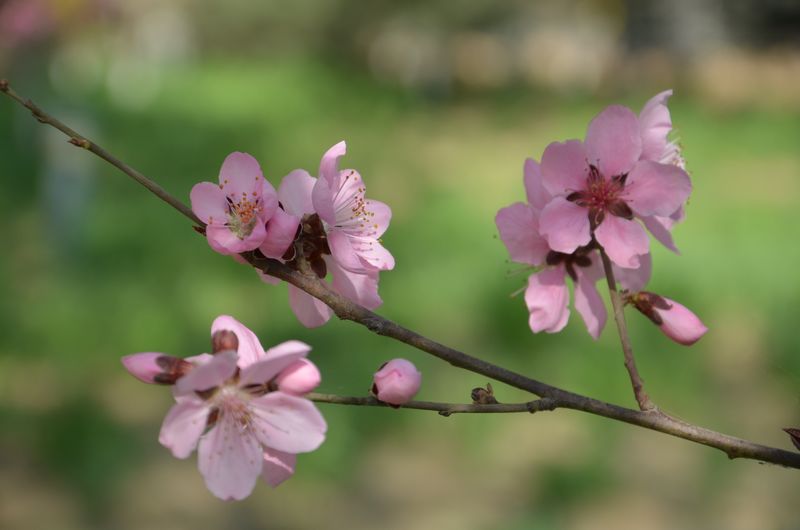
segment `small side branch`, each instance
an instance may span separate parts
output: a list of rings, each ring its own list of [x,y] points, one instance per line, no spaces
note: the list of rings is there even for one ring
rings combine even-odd
[[[310,393],[305,396],[315,402],[360,406],[385,407],[435,411],[446,417],[453,414],[476,413],[533,413],[541,411],[552,411],[558,407],[557,401],[552,399],[544,398],[523,403],[505,404],[462,404],[424,401],[411,401],[399,406],[389,405],[371,396],[357,397],[318,393]]]

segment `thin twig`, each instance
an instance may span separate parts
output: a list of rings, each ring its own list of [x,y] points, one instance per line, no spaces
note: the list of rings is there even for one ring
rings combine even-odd
[[[617,287],[611,262],[604,249],[599,249],[607,282],[615,320],[624,355],[624,363],[629,375],[637,403],[641,411],[653,411],[657,409],[644,389],[643,381],[638,372],[636,365],[624,315],[624,304]]]
[[[436,342],[379,315],[334,292],[315,276],[303,274],[276,260],[266,258],[255,252],[241,254],[250,263],[264,272],[289,283],[326,303],[340,319],[353,321],[368,328],[372,332],[389,337],[431,354],[456,366],[485,376],[554,401],[559,407],[577,410],[657,431],[720,450],[730,458],[746,458],[800,469],[800,454],[751,442],[690,424],[665,414],[634,410],[563,390],[469,355]],[[203,225],[186,206],[148,179],[102,150],[89,150],[117,167],[196,223]],[[0,90],[31,110],[39,121],[55,127],[72,138],[84,139],[31,103],[10,92],[7,81],[0,79]]]
[[[311,400],[317,402],[348,405],[363,406],[400,408],[435,411],[444,416],[449,416],[453,414],[470,413],[519,413],[524,412],[531,413],[555,410],[558,406],[557,401],[546,398],[539,399],[524,403],[504,404],[462,404],[424,401],[411,401],[399,406],[389,405],[371,396],[357,397],[318,393],[310,393],[305,396]]]

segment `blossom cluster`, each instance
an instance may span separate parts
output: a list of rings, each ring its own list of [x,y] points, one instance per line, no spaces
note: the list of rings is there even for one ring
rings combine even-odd
[[[667,103],[672,91],[664,91],[648,101],[638,116],[630,109],[617,105],[609,106],[590,122],[585,139],[551,143],[543,152],[541,163],[529,158],[524,165],[524,182],[528,203],[516,203],[499,211],[496,217],[497,227],[513,261],[538,268],[529,278],[525,296],[532,331],[558,332],[565,327],[569,317],[567,275],[574,283],[574,304],[593,338],[599,337],[607,318],[606,308],[594,284],[605,276],[601,251],[609,257],[615,275],[626,294],[626,301],[643,311],[647,296],[638,296],[650,279],[651,265],[648,231],[665,246],[677,252],[670,231],[684,217],[685,205],[691,192],[691,182],[678,146],[670,137],[672,125]],[[687,309],[672,302],[666,302],[658,308],[659,319],[650,318],[672,339],[683,344],[692,344],[706,332],[705,326]]]
[[[379,240],[388,227],[392,212],[385,203],[365,198],[365,185],[359,173],[353,169],[339,169],[339,159],[346,154],[346,144],[342,140],[323,155],[316,178],[303,169],[293,170],[282,179],[277,191],[264,177],[256,159],[249,154],[238,152],[231,153],[222,164],[218,184],[203,181],[193,187],[190,196],[193,212],[206,224],[205,235],[212,249],[241,261],[240,253],[257,250],[267,257],[281,260],[295,269],[306,266],[322,280],[331,275],[331,287],[340,294],[370,309],[378,308],[383,302],[378,294],[378,273],[394,268],[394,258]],[[313,327],[322,325],[330,319],[332,312],[327,305],[289,284],[289,300],[292,310],[303,325]],[[262,280],[275,284],[275,279],[262,274]]]

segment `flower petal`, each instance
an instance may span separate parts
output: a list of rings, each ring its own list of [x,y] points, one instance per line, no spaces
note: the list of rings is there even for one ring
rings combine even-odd
[[[606,178],[627,173],[631,170],[640,156],[642,148],[642,143],[637,116],[629,108],[619,105],[612,105],[605,109],[591,121],[588,127],[585,142],[586,151],[589,163],[595,165]]]
[[[225,193],[216,185],[210,182],[201,182],[193,186],[190,195],[190,200],[193,213],[202,221],[208,225],[222,225],[228,221],[228,211]]]
[[[217,252],[226,255],[230,255],[237,254],[258,248],[266,236],[266,231],[263,223],[256,223],[251,233],[242,240],[235,233],[225,226],[220,226],[208,225],[206,228],[206,237],[210,246]]]
[[[265,354],[264,350],[260,342],[255,333],[233,317],[226,315],[220,315],[212,322],[211,331],[212,338],[219,331],[227,330],[233,332],[239,341],[237,352],[238,358],[238,367],[243,368],[264,358]]]
[[[283,370],[296,361],[305,357],[311,349],[308,345],[299,341],[294,340],[285,342],[269,350],[264,359],[250,365],[243,370],[240,375],[239,386],[242,387],[253,384],[264,384],[269,382]]]
[[[549,192],[545,189],[541,172],[541,168],[538,162],[531,158],[527,158],[524,163],[523,172],[523,180],[526,192],[527,202],[537,210],[541,210],[549,202],[552,197]]]
[[[314,207],[312,201],[312,192],[317,179],[309,175],[307,171],[300,169],[296,169],[287,174],[282,180],[278,190],[278,198],[283,207],[288,213],[301,217],[304,215],[314,213]]]
[[[644,289],[650,279],[652,271],[652,255],[649,253],[639,256],[639,268],[626,268],[613,266],[615,278],[621,287],[626,290],[633,292],[638,292]]]
[[[357,253],[362,263],[362,270],[390,270],[394,268],[395,262],[393,255],[384,247],[378,239],[363,237],[356,237],[350,236],[349,240],[352,247]]]
[[[671,215],[683,205],[689,197],[692,188],[690,179],[687,173],[677,166],[643,160],[638,163],[629,174],[624,191],[626,201],[636,214],[642,217],[654,215],[665,216]]]
[[[566,195],[572,192],[585,189],[588,170],[587,156],[583,144],[578,140],[569,140],[565,143],[553,142],[547,146],[542,156],[541,169],[542,182],[545,189],[552,195]]]
[[[588,210],[561,197],[556,197],[543,209],[539,219],[539,233],[546,238],[549,246],[553,250],[568,254],[574,252],[578,247],[586,245],[591,241],[590,225],[588,215]]]
[[[330,148],[323,156],[320,163],[319,172],[319,178],[327,181],[331,189],[338,189],[339,172],[338,167],[339,159],[346,154],[346,141],[341,141]]]
[[[337,228],[332,228],[328,231],[327,240],[332,256],[341,267],[356,272],[364,272],[366,269],[364,264],[359,257],[359,254],[353,246],[355,239],[342,230]]]
[[[217,497],[224,500],[241,500],[250,495],[263,468],[263,451],[252,429],[242,428],[233,415],[222,413],[217,424],[200,441],[198,449],[198,458],[199,470],[204,477],[208,489]]]
[[[627,268],[638,268],[640,263],[640,257],[649,252],[649,240],[644,229],[638,222],[611,215],[607,215],[603,221],[595,230],[595,236],[598,242],[605,250],[611,260],[619,266]]]
[[[312,202],[314,210],[324,222],[331,226],[336,225],[336,217],[333,202],[333,194],[332,189],[327,181],[320,178],[316,182],[312,191]]]
[[[578,267],[578,280],[575,285],[574,294],[574,306],[581,316],[585,324],[590,335],[595,339],[599,337],[605,325],[607,318],[607,311],[604,303],[595,285],[595,280],[590,275],[582,274],[583,269]]]
[[[365,201],[370,223],[368,234],[372,237],[379,238],[385,233],[389,226],[392,215],[391,208],[386,204],[379,201],[369,199]]]
[[[324,440],[327,427],[326,422],[318,410],[310,400],[290,395],[280,391],[276,391],[250,400],[250,406],[253,430],[259,441],[266,447],[295,454],[309,452],[318,448]]]
[[[224,351],[217,354],[208,362],[200,365],[191,370],[188,374],[178,380],[175,386],[177,394],[186,394],[195,391],[207,390],[218,386],[228,379],[233,376],[237,368],[237,356],[236,352],[230,351]]]
[[[278,208],[267,224],[264,242],[259,246],[259,250],[267,257],[278,259],[282,257],[294,241],[297,230],[300,224],[300,218],[294,215],[290,214],[279,208]]]
[[[670,305],[670,309],[665,309],[657,308],[656,311],[663,321],[659,327],[664,334],[672,340],[680,344],[688,346],[693,344],[699,340],[708,330],[708,329],[694,313],[684,306],[670,299],[662,298]]]
[[[653,216],[648,216],[640,218],[644,224],[644,225],[656,239],[666,247],[675,253],[680,255],[680,253],[675,244],[669,227],[675,223],[667,217]]]
[[[159,436],[159,442],[171,451],[176,458],[183,459],[187,458],[194,450],[200,437],[205,430],[209,409],[203,401],[195,397],[184,396],[178,403],[172,406],[163,422]]]
[[[290,307],[298,319],[305,327],[312,328],[318,327],[326,323],[330,318],[332,314],[332,310],[324,303],[292,285],[288,285]]]
[[[529,311],[529,325],[534,333],[545,331],[549,333],[554,333],[562,330],[566,325],[569,315],[567,305],[569,297],[569,291],[565,282],[565,271],[563,267],[556,267],[531,275],[528,280],[528,286],[525,292],[525,301]]]
[[[320,371],[314,363],[304,358],[295,361],[280,372],[275,381],[279,390],[292,395],[302,396],[312,391],[319,386],[321,379]]]
[[[640,132],[642,139],[642,149],[641,158],[645,160],[660,161],[666,153],[668,144],[668,135],[672,129],[670,113],[667,107],[667,102],[673,91],[669,89],[658,94],[649,100],[644,106],[639,115]]]
[[[550,248],[545,238],[539,234],[539,225],[535,209],[523,203],[515,203],[499,211],[495,217],[495,221],[501,238],[507,249],[512,260],[519,263],[534,265],[539,265],[543,263]]]
[[[378,271],[366,271],[363,273],[357,273],[349,271],[339,266],[334,259],[325,259],[328,265],[328,269],[332,276],[332,287],[341,295],[369,309],[375,309],[383,304],[378,292]]]
[[[261,474],[261,478],[272,487],[276,487],[293,475],[295,470],[297,456],[293,454],[286,453],[272,449],[265,449],[263,455],[263,465]]]
[[[238,152],[233,152],[227,156],[222,165],[219,176],[220,187],[227,196],[234,197],[249,196],[254,192],[262,193],[263,189],[263,184],[264,178],[260,167],[256,159],[248,153]]]

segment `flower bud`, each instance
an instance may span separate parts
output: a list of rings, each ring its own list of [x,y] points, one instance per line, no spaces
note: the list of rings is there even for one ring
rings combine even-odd
[[[677,343],[685,345],[693,345],[709,330],[696,315],[684,306],[670,299],[649,292],[642,292],[629,297],[635,307],[657,325],[666,336]]]
[[[401,405],[411,400],[419,389],[421,382],[421,374],[410,361],[397,358],[386,363],[374,374],[372,392],[380,401],[394,405]]]
[[[319,371],[315,364],[305,358],[301,358],[294,362],[280,372],[275,381],[279,390],[294,395],[301,396],[313,391],[320,384],[321,376]]]
[[[148,352],[125,356],[121,360],[128,372],[138,379],[146,383],[155,384],[173,384],[181,377],[187,373],[193,367],[190,363],[180,358],[167,355],[160,353]]]

